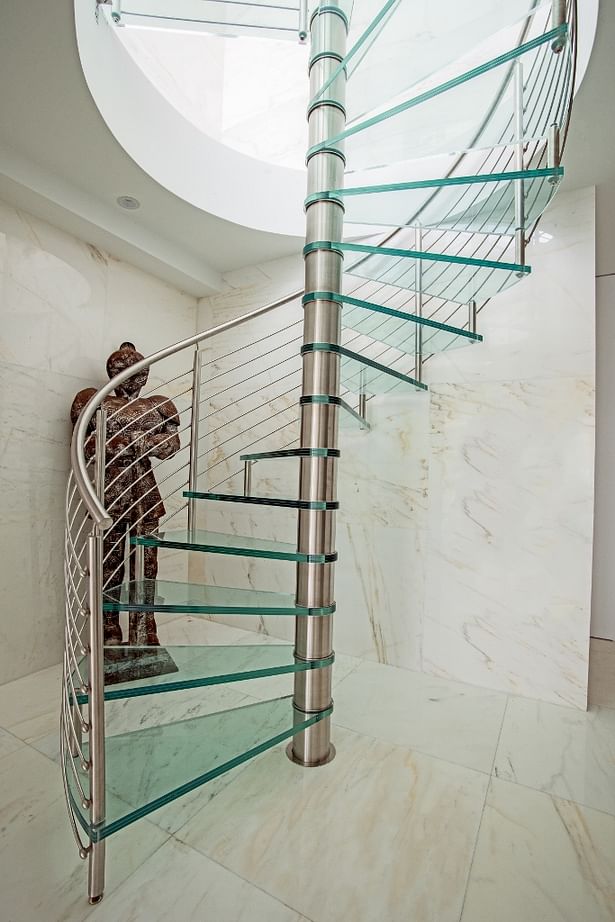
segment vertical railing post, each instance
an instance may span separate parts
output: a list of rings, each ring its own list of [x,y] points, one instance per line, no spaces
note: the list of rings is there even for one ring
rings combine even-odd
[[[517,60],[514,65],[514,110],[515,132],[515,171],[524,171],[524,104],[523,65],[521,61]],[[524,183],[523,179],[516,179],[514,193],[515,215],[515,262],[520,265],[525,265],[525,212]]]
[[[298,32],[299,42],[303,44],[307,41],[308,35],[308,0],[300,0],[299,9],[299,21]]]
[[[470,300],[468,304],[468,329],[470,333],[476,334],[477,330],[477,304],[475,300]]]
[[[422,382],[423,376],[423,327],[418,322],[415,326],[415,361],[414,376],[417,381]],[[416,308],[415,312],[418,317],[423,317],[422,267],[422,260],[416,257],[415,262],[415,300]],[[415,229],[415,251],[422,252],[423,242],[423,235],[421,226],[417,225]]]
[[[340,356],[325,346],[339,344],[341,335],[341,305],[325,297],[327,293],[340,294],[342,286],[342,253],[335,249],[335,241],[342,241],[343,207],[341,202],[318,197],[318,193],[342,187],[345,159],[339,149],[327,149],[323,142],[343,130],[345,123],[345,71],[327,89],[310,108],[308,118],[310,147],[323,146],[308,156],[308,195],[315,197],[306,209],[305,293],[322,292],[320,297],[304,304],[303,365],[300,444],[303,449],[337,449],[339,419]],[[298,552],[331,556],[335,548],[335,508],[322,508],[324,503],[335,504],[337,487],[337,459],[328,455],[309,455],[300,459],[299,499],[322,506],[298,511]],[[322,12],[316,10],[311,20],[312,56],[310,67],[310,98],[314,99],[319,89],[338,67],[345,53],[348,22],[334,1],[327,3]],[[331,708],[331,667],[295,673],[294,691],[295,721],[302,722]],[[334,605],[334,563],[298,563],[296,599],[298,606],[310,608],[328,607]],[[332,654],[332,615],[296,617],[295,656],[300,662],[321,659]],[[335,755],[330,740],[330,720],[327,716],[295,736],[288,750],[291,759],[305,767],[327,763]],[[317,241],[325,242],[323,247],[309,248]],[[322,344],[318,350],[311,349],[314,343]]]
[[[567,0],[552,0],[552,28],[557,28],[563,25],[566,21]],[[561,52],[565,46],[566,42],[565,37],[557,37],[552,43],[551,47],[553,52],[557,54]]]
[[[366,420],[367,399],[366,384],[366,372],[364,366],[360,370],[360,379],[358,401],[358,411],[363,420]],[[361,428],[366,428],[362,424]]]
[[[254,462],[251,460],[246,460],[244,463],[244,482],[243,489],[244,497],[251,496],[252,486],[252,467]]]
[[[104,636],[103,613],[103,532],[95,526],[88,539],[89,657],[89,689],[88,726],[89,748],[90,824],[94,830],[105,822],[105,731],[104,708]],[[98,903],[103,897],[105,874],[105,840],[90,842],[88,878],[88,897],[90,903]],[[96,415],[96,439],[95,486],[98,497],[104,504],[105,479],[106,411],[103,406]]]
[[[191,423],[189,454],[189,466],[188,487],[189,491],[194,492],[198,489],[198,466],[199,444],[200,402],[201,376],[201,356],[197,346],[194,354],[193,365],[192,392]],[[189,535],[194,536],[197,520],[197,502],[195,498],[188,497],[188,519],[187,523]]]

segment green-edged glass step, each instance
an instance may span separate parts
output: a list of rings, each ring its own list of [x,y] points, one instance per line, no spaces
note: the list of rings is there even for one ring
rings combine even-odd
[[[340,354],[341,380],[344,386],[350,391],[357,394],[363,393],[373,396],[403,390],[428,390],[427,386],[411,377],[360,354],[351,351],[340,345],[328,343],[312,343],[302,346],[302,354],[313,351],[328,351]]]
[[[294,544],[265,539],[213,532],[204,530],[173,530],[151,535],[131,537],[131,543],[144,546],[163,547],[223,555],[315,563],[323,563],[336,558],[325,555],[310,555],[298,553]]]
[[[554,86],[565,96],[566,80],[560,76],[570,69],[570,43],[566,41],[564,51],[557,55],[552,55],[551,44],[567,39],[567,25],[540,34],[515,47],[516,36],[509,39],[513,47],[439,84],[419,92],[383,110],[359,119],[344,130],[311,147],[307,155],[328,149],[343,152],[351,170],[358,171],[406,161],[410,149],[414,158],[471,150],[478,145],[483,148],[514,141],[514,88],[509,66],[516,60],[522,62],[525,82],[524,107],[527,114],[524,142],[544,137],[558,107],[550,104]],[[541,58],[549,56],[546,77]],[[347,99],[352,99],[353,89],[349,84]],[[534,113],[545,112],[543,123]]]
[[[161,580],[144,580],[130,582],[105,591],[103,598],[103,610],[107,612],[130,611],[148,611],[191,614],[309,616],[329,615],[335,611],[335,605],[319,608],[304,608],[295,605],[294,596],[288,594],[248,589],[250,590]]]
[[[392,346],[405,353],[415,355],[417,330],[421,330],[423,347],[422,351],[432,353],[439,352],[482,341],[482,336],[453,326],[393,309],[382,305],[331,292],[313,292],[303,297],[304,302],[318,299],[333,300],[344,305],[342,320],[343,327],[369,336],[373,339]],[[429,348],[424,348],[428,342]]]
[[[489,175],[461,176],[345,188],[310,196],[306,201],[331,198],[342,200],[345,208],[344,221],[350,224],[403,227],[411,216],[419,213],[422,228],[439,228],[486,233],[510,233],[514,227],[516,187],[523,181],[526,226],[531,226],[542,214],[553,197],[564,174],[562,167],[493,173]]]
[[[89,811],[83,807],[75,779],[76,774],[87,794],[87,777],[77,761],[66,755],[69,796],[79,821],[93,841],[100,841],[132,823],[302,731],[330,715],[333,708],[304,720],[295,713],[289,696],[177,722],[108,737],[105,742],[106,817],[104,822],[93,827],[89,821]]]
[[[416,0],[412,3],[402,0],[387,0],[376,6],[368,5],[363,13],[360,4],[351,22],[347,44],[348,50],[343,60],[312,98],[311,105],[321,99],[336,100],[337,81],[345,70],[351,91],[346,101],[347,119],[351,122],[449,64],[459,56],[460,49],[472,49],[504,28],[536,13],[546,2],[538,2],[533,10],[528,10],[528,0],[514,0],[504,3],[499,0],[441,0],[435,5],[432,0]]]
[[[139,647],[118,646],[105,648],[105,700],[117,700],[206,686],[223,684],[271,676],[323,668],[333,663],[334,656],[308,662],[295,659],[293,646],[286,644],[260,644],[256,645],[234,645]],[[79,704],[87,703],[89,695],[78,693],[77,698]],[[169,662],[176,667],[172,672],[169,668]]]
[[[308,501],[275,497],[255,496],[247,496],[236,494],[224,494],[211,492],[183,491],[183,497],[212,501],[280,507],[284,508],[322,510],[336,510],[339,506],[338,502]]]
[[[130,28],[160,29],[165,31],[202,32],[227,36],[249,36],[279,40],[297,40],[299,25],[299,3],[293,0],[233,0],[229,3],[224,0],[175,0],[170,4],[165,0],[123,0],[118,25]]]
[[[271,459],[279,459],[309,457],[339,457],[341,452],[337,449],[317,448],[296,448],[252,453],[240,455],[240,461],[255,461]]]
[[[486,299],[509,287],[531,272],[530,266],[500,261],[458,256],[440,253],[342,242],[321,241],[305,246],[304,251],[309,252],[315,249],[335,249],[360,256],[353,264],[345,267],[346,274],[376,281],[413,291],[419,288],[423,293],[465,305],[471,300]]]

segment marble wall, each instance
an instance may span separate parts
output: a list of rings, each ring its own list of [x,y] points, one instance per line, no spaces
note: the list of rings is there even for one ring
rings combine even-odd
[[[594,429],[594,193],[591,189],[559,194],[544,218],[527,257],[533,268],[532,276],[492,301],[478,317],[486,343],[437,356],[425,366],[431,393],[376,399],[368,403],[372,432],[342,430],[339,488],[336,649],[347,654],[580,708],[586,705],[592,554]],[[229,318],[300,284],[301,266],[293,260],[259,267],[229,279],[229,291],[199,304],[203,327]],[[293,591],[293,565],[218,559],[194,562],[195,572],[219,584]],[[276,510],[213,506],[205,511],[208,527],[287,540],[294,538],[294,515]],[[263,462],[254,468],[260,492],[292,496],[296,489],[296,471],[291,462]],[[249,626],[289,639],[292,625],[266,617]],[[228,487],[242,489],[238,474]]]
[[[64,504],[70,434],[68,413],[74,394],[82,388],[106,382],[105,357],[125,339],[131,339],[145,354],[195,332],[197,302],[160,281],[43,222],[0,202],[0,415],[1,422],[0,485],[0,684],[55,663],[61,658],[63,606],[62,551]],[[165,378],[184,370],[170,360],[164,370]]]

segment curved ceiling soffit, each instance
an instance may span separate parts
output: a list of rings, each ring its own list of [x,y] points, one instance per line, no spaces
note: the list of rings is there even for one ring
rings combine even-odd
[[[136,164],[161,185],[180,198],[209,214],[241,226],[269,233],[302,237],[305,231],[303,206],[306,184],[305,172],[263,162],[234,150],[204,134],[169,103],[150,81],[118,39],[105,16],[94,16],[94,1],[75,0],[75,22],[78,50],[86,83],[100,114],[117,141]]]
[[[209,214],[241,226],[263,232],[302,237],[304,232],[303,202],[305,193],[305,173],[252,158],[206,135],[181,114],[155,87],[121,43],[104,16],[95,17],[92,2],[75,1],[75,20],[78,48],[85,80],[99,112],[117,141],[131,158],[158,183],[185,201]],[[586,73],[597,29],[599,0],[581,0],[576,93]]]

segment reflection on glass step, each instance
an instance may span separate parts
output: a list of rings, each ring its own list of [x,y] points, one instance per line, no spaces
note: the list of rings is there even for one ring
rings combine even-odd
[[[319,616],[335,612],[335,605],[319,608],[304,608],[295,605],[294,596],[289,594],[160,580],[134,581],[106,590],[103,595],[103,610],[107,612],[136,611],[196,614],[308,616]]]
[[[323,99],[336,100],[336,85],[344,70],[350,83],[346,101],[347,119],[350,123],[397,94],[404,92],[457,59],[461,50],[473,49],[505,28],[531,16],[551,5],[543,0],[530,11],[528,0],[514,0],[504,3],[499,0],[440,0],[436,5],[430,0],[409,3],[402,0],[387,0],[377,7],[368,5],[364,13],[359,5],[351,23],[345,58],[313,96],[311,104]]]
[[[225,494],[209,492],[183,491],[183,497],[220,502],[228,502],[242,504],[249,504],[297,509],[328,510],[336,510],[339,506],[338,502],[310,501],[274,497],[256,496],[247,496],[236,494]]]
[[[338,344],[326,343],[313,343],[302,346],[302,354],[313,351],[337,352],[341,357],[340,364],[340,375],[343,385],[352,392],[358,394],[362,393],[373,396],[403,390],[428,390],[426,385],[409,376],[358,353],[353,352]]]
[[[307,245],[303,252],[325,248],[362,255],[353,264],[345,266],[345,273],[391,285],[415,292],[419,286],[422,293],[462,304],[481,298],[486,299],[509,287],[531,272],[530,266],[513,263],[415,250],[341,242],[318,241]]]
[[[303,297],[304,303],[318,299],[335,301],[344,305],[342,320],[343,327],[366,335],[375,340],[392,346],[403,353],[415,355],[417,329],[421,331],[423,348],[421,350],[424,354],[439,352],[482,341],[482,336],[466,330],[423,317],[407,313],[382,305],[331,292],[310,292]]]
[[[106,817],[104,823],[91,827],[88,810],[83,807],[75,779],[75,773],[87,793],[87,777],[77,761],[66,754],[69,794],[74,809],[81,824],[93,841],[100,841],[150,813],[300,732],[330,715],[332,708],[306,720],[293,710],[291,696],[163,725],[108,737],[105,742],[105,757]]]
[[[344,221],[350,224],[402,227],[407,225],[411,216],[418,215],[422,228],[435,227],[484,233],[513,233],[515,226],[515,195],[519,184],[523,182],[525,225],[530,226],[541,216],[558,188],[558,183],[565,173],[562,167],[517,171],[509,171],[484,175],[459,176],[338,189],[310,196],[306,201],[331,198],[343,201],[345,210]]]
[[[151,535],[131,537],[131,543],[145,546],[164,547],[226,555],[303,562],[324,563],[337,558],[332,555],[310,555],[298,553],[294,544],[259,538],[199,530],[174,530]]]
[[[550,124],[557,120],[558,99],[553,100],[553,85],[565,98],[570,72],[570,42],[558,56],[551,52],[551,43],[567,36],[567,25],[548,31],[482,64],[359,121],[309,149],[308,156],[325,148],[343,152],[351,170],[363,170],[407,160],[409,150],[414,158],[471,150],[478,145],[483,148],[515,141],[514,117],[515,101],[513,82],[510,78],[510,64],[515,61],[522,62],[525,78],[524,101],[524,142],[544,137]]]
[[[323,668],[333,663],[334,656],[308,662],[294,659],[294,645],[284,644],[226,645],[201,646],[194,645],[158,647],[105,647],[105,700],[116,700],[197,687],[224,684],[258,678]],[[78,704],[87,704],[88,694],[77,694]],[[173,671],[167,671],[169,659],[175,665]]]
[[[226,36],[249,36],[279,40],[298,40],[300,5],[293,0],[231,0],[175,0],[171,3],[166,0],[123,0],[117,20],[109,10],[105,11],[108,18],[123,28],[158,29],[166,31],[201,32]]]

